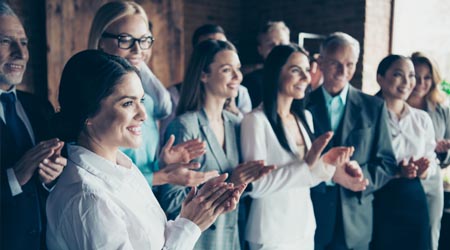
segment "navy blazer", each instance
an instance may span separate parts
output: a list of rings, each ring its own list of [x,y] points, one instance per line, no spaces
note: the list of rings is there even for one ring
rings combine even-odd
[[[329,193],[324,182],[310,190],[315,212],[317,227],[315,239],[317,243],[327,245],[332,239],[335,232],[336,216],[342,216],[343,231],[348,249],[357,246],[368,246],[372,233],[372,207],[373,193],[389,181],[398,171],[387,123],[387,110],[383,101],[378,98],[364,94],[350,85],[343,117],[334,136],[324,152],[333,146],[354,146],[355,151],[351,159],[357,161],[361,167],[365,176],[369,181],[369,185],[364,192],[353,192],[347,189],[338,187],[337,191]],[[318,136],[331,130],[331,126],[325,101],[321,87],[311,93],[307,107],[313,116],[315,136]],[[339,211],[339,215],[331,211]]]
[[[18,250],[25,249],[29,250],[38,249],[45,249],[45,200],[48,192],[43,188],[39,180],[37,173],[22,187],[23,192],[13,197],[11,192],[6,173],[6,169],[13,167],[19,159],[15,157],[11,147],[7,145],[6,138],[10,135],[5,123],[0,120],[0,124],[1,132],[0,141],[1,183],[1,240],[1,249],[11,249]],[[34,134],[36,143],[42,140],[49,139],[50,136],[49,131],[50,120],[53,113],[53,109],[49,103],[36,97],[31,94],[20,91],[17,91],[17,97],[20,101],[31,124]]]

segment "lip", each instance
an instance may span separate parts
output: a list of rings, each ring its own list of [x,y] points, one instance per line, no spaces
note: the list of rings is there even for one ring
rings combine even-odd
[[[233,89],[238,89],[239,85],[240,84],[228,84],[227,87]]]
[[[126,128],[126,129],[134,135],[139,136],[142,134],[142,126],[140,125],[132,125],[134,126],[130,126]]]
[[[137,66],[144,60],[140,57],[136,58],[136,57],[132,58],[127,58],[127,59],[133,66]]]
[[[5,63],[4,66],[5,67],[7,71],[12,72],[23,72],[25,69],[25,65],[20,63]]]

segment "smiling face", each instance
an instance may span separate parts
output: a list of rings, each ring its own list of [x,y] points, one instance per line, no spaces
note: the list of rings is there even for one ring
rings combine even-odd
[[[0,16],[0,88],[4,90],[10,89],[12,85],[16,85],[21,83],[29,57],[27,46],[28,40],[22,25],[17,17],[11,16]]]
[[[240,61],[236,52],[231,50],[222,50],[215,55],[212,63],[208,66],[209,72],[202,72],[201,80],[204,85],[205,89],[206,95],[213,96],[225,99],[235,97],[237,96],[239,86],[242,81],[242,74],[240,70],[241,65]]]
[[[356,53],[354,48],[351,45],[347,44],[338,46],[334,51],[328,51],[320,56],[318,60],[319,66],[322,72],[323,76],[323,86],[331,95],[335,95],[339,93],[352,78],[355,72],[358,56]]]
[[[418,97],[423,98],[428,94],[433,84],[433,79],[430,67],[426,64],[420,63],[422,64],[418,64],[414,65],[416,77],[416,85],[411,95],[414,96]]]
[[[408,98],[415,86],[415,74],[414,67],[411,61],[406,59],[400,59],[396,61],[389,67],[384,76],[378,75],[377,80],[380,85],[383,95],[385,99],[398,100],[405,100]]]
[[[311,80],[310,71],[310,65],[307,56],[299,52],[295,52],[291,54],[286,63],[282,68],[280,74],[279,95],[290,97],[294,99],[302,99],[305,95],[305,91],[307,87]]]
[[[88,119],[86,125],[87,133],[89,134],[89,138],[105,148],[109,148],[114,150],[119,147],[132,148],[136,148],[142,143],[141,129],[142,123],[147,117],[144,109],[143,100],[144,93],[141,82],[136,73],[131,72],[123,76],[119,83],[115,86],[112,94],[102,100],[99,111],[95,116]]]
[[[148,23],[146,23],[144,18],[138,14],[126,16],[112,23],[105,31],[105,32],[116,35],[125,34],[130,35],[134,38],[142,38],[151,35],[148,27]],[[132,65],[137,66],[149,58],[151,53],[151,48],[146,50],[142,50],[136,41],[130,49],[122,49],[118,47],[117,39],[113,38],[102,38],[99,43],[99,48],[106,52],[106,53],[122,57],[129,61]]]

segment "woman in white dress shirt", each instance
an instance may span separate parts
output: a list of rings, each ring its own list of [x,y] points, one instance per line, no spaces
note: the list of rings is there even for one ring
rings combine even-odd
[[[324,181],[329,181],[335,175],[334,181],[344,186],[356,191],[364,189],[366,184],[362,177],[360,170],[348,161],[354,149],[346,147],[331,148],[327,153],[320,157],[322,151],[332,137],[332,132],[328,132],[311,143],[312,133],[309,129],[313,127],[311,114],[303,109],[301,100],[310,81],[309,62],[306,52],[297,46],[293,45],[282,45],[274,48],[265,61],[263,104],[245,116],[241,126],[241,148],[244,160],[264,160],[266,164],[277,165],[277,169],[253,183],[250,195],[254,200],[251,206],[246,231],[246,239],[250,244],[250,249],[314,249],[314,234],[316,226],[310,194],[310,188]],[[353,171],[354,178],[348,174]],[[344,165],[348,171],[346,176]]]
[[[410,59],[400,55],[389,55],[380,62],[377,71],[377,81],[381,88],[379,95],[385,100],[388,111],[388,123],[391,134],[392,143],[396,159],[402,171],[402,175],[408,178],[399,178],[391,180],[388,184],[375,193],[374,206],[374,229],[372,243],[372,249],[376,250],[403,249],[431,249],[430,239],[431,233],[429,221],[429,212],[424,190],[425,183],[421,181],[434,179],[437,172],[437,166],[436,155],[434,151],[436,145],[433,126],[430,116],[424,111],[409,106],[406,101],[415,86],[415,72],[413,64]]]
[[[142,141],[141,134],[141,127],[146,115],[143,104],[144,91],[137,70],[124,59],[95,50],[89,50],[78,53],[69,60],[64,69],[61,81],[59,100],[62,108],[59,117],[61,138],[68,142],[76,142],[67,148],[68,164],[65,168],[47,202],[47,243],[49,249],[192,249],[201,232],[212,224],[218,215],[234,209],[240,194],[245,187],[234,188],[231,184],[222,183],[227,177],[223,175],[205,184],[206,188],[197,191],[194,187],[184,202],[180,215],[176,220],[167,222],[166,218],[144,177],[130,159],[120,151],[118,147],[138,147]]]

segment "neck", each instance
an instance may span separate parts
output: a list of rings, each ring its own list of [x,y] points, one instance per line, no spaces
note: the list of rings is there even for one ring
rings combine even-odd
[[[280,117],[286,117],[290,115],[291,113],[291,107],[293,100],[293,98],[291,97],[287,97],[281,94],[278,94],[277,99],[277,113],[278,113]]]
[[[205,111],[210,122],[215,121],[221,121],[222,119],[222,113],[226,100],[225,98],[219,98],[211,96],[207,94],[206,95],[204,107]]]
[[[403,111],[405,107],[406,103],[404,100],[398,99],[389,98],[385,97],[386,104],[388,109],[393,112],[398,116],[396,117],[400,117],[400,116]]]
[[[77,144],[83,147],[110,161],[114,163],[117,163],[117,154],[118,148],[108,148],[102,145],[99,141],[94,138],[93,138],[84,132],[82,132],[79,137]]]
[[[424,110],[426,107],[426,99],[425,97],[421,97],[410,95],[410,96],[407,101],[409,105],[410,105],[415,108]]]
[[[0,89],[4,91],[8,91],[12,89],[12,88],[15,86],[10,84],[4,83],[0,83]]]

